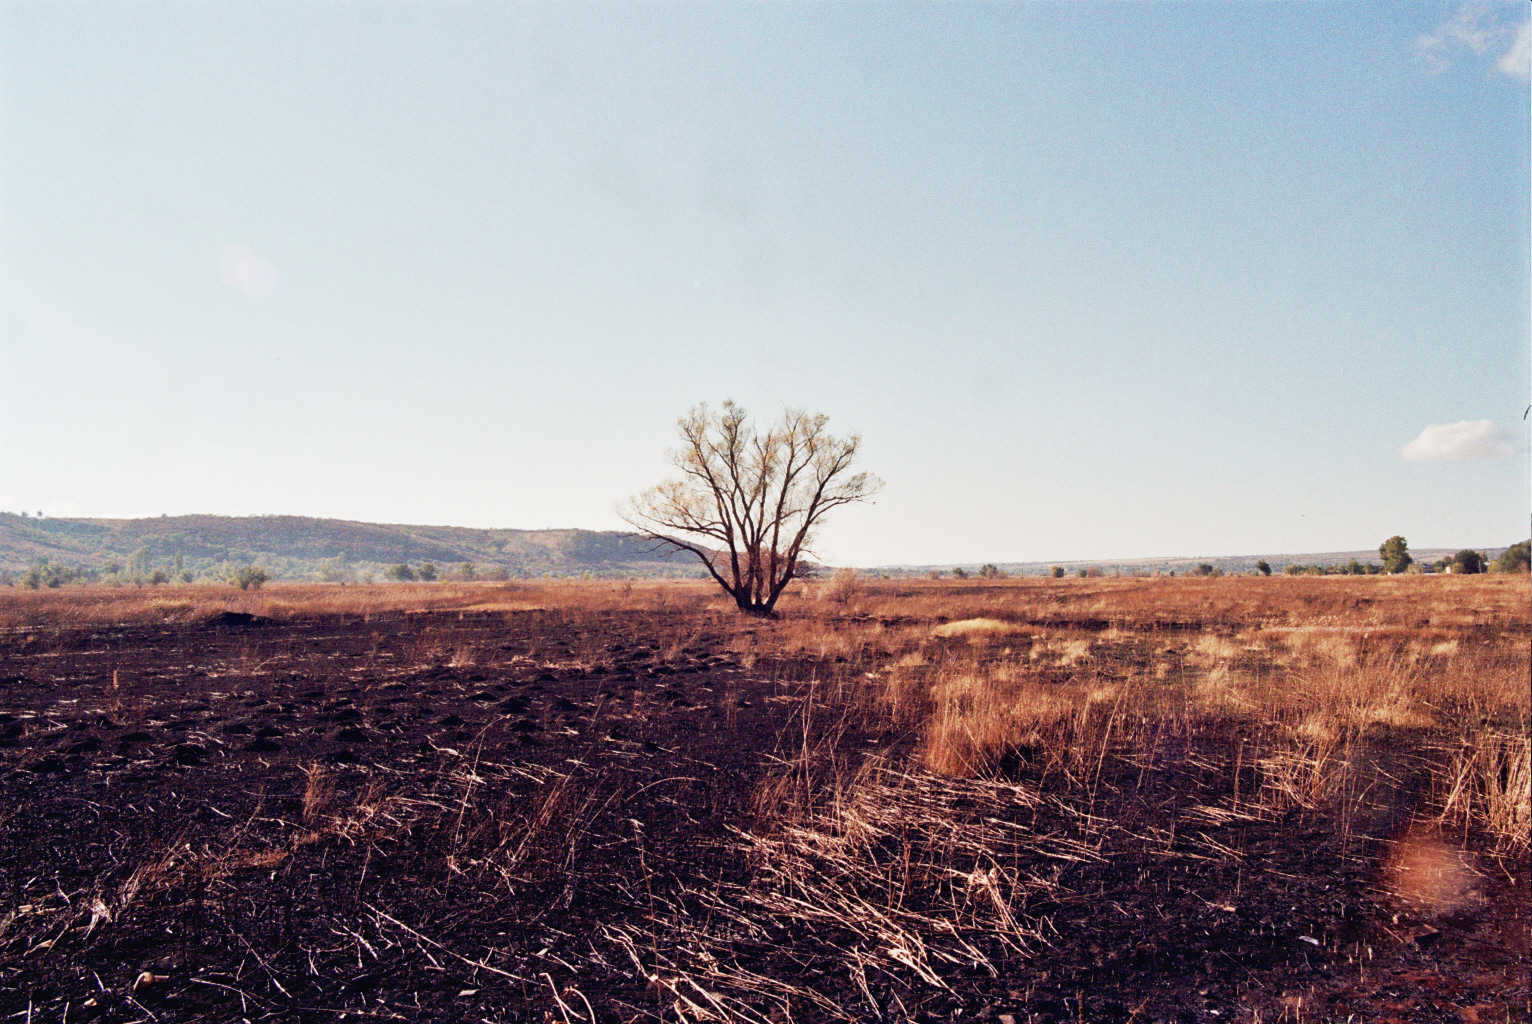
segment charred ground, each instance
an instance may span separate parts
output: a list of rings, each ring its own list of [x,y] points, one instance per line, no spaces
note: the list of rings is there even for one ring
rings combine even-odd
[[[1478,725],[1376,715],[1320,751],[1288,718],[1206,696],[1209,678],[1288,678],[1243,632],[1358,630],[1353,666],[1411,663],[1420,678],[1476,651],[1473,671],[1526,662],[1525,582],[1410,581],[1264,581],[1084,581],[965,589],[935,584],[796,601],[779,621],[740,620],[696,588],[486,588],[412,612],[411,597],[210,596],[131,609],[42,596],[7,605],[0,673],[0,1015],[29,1020],[409,1020],[567,1021],[702,1020],[1528,1020],[1527,845],[1457,807],[1451,785],[1464,743],[1525,728],[1525,712],[1483,704]],[[934,724],[953,681],[975,675],[1032,693],[1090,694],[1101,712],[1065,716],[944,765]],[[1181,703],[1143,704],[1125,695],[1152,682]]]

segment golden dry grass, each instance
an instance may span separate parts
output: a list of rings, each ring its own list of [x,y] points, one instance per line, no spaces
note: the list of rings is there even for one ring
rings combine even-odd
[[[233,611],[282,621],[314,617],[436,612],[509,613],[546,609],[572,613],[611,611],[622,609],[687,610],[727,607],[714,586],[697,581],[658,581],[635,584],[580,580],[564,581],[349,584],[275,583],[244,591],[228,585],[198,584],[154,587],[73,586],[37,591],[10,588],[0,591],[0,627],[167,620],[194,621]]]
[[[1131,750],[1167,723],[1238,723],[1266,739],[1249,753],[1261,791],[1246,795],[1271,810],[1315,807],[1345,792],[1357,741],[1384,731],[1414,737],[1408,744],[1431,744],[1452,736],[1465,753],[1435,769],[1445,816],[1488,830],[1502,847],[1526,846],[1528,751],[1503,742],[1506,735],[1525,735],[1529,720],[1528,667],[1532,644],[1527,577],[1476,577],[1003,581],[991,583],[865,583],[856,599],[834,614],[809,604],[784,603],[787,618],[756,638],[757,651],[779,639],[792,652],[856,651],[859,665],[874,669],[860,691],[869,708],[917,733],[916,758],[923,769],[955,777],[985,777],[1019,750],[1082,781],[1109,749]]]
[[[952,776],[981,777],[1022,748],[1078,779],[1111,745],[1131,747],[1166,722],[1241,722],[1275,737],[1259,768],[1272,804],[1309,805],[1331,792],[1353,739],[1383,728],[1450,737],[1462,749],[1437,783],[1444,817],[1493,829],[1503,845],[1525,845],[1527,748],[1502,740],[1527,733],[1532,630],[1527,576],[1478,576],[882,581],[860,577],[824,601],[825,585],[794,585],[771,621],[739,617],[719,590],[706,582],[534,581],[356,585],[274,584],[249,592],[226,586],[90,587],[0,592],[0,625],[16,631],[93,622],[195,621],[231,611],[278,619],[419,613],[595,615],[623,611],[697,616],[735,633],[727,646],[747,670],[767,662],[811,663],[827,697],[917,737],[916,754],[924,769]],[[452,646],[430,653],[443,662],[472,665],[476,651]]]

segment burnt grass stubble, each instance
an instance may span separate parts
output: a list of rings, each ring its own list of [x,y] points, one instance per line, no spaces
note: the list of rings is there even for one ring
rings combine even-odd
[[[844,655],[784,658],[751,652],[764,624],[706,610],[386,614],[277,621],[233,614],[190,623],[19,627],[0,646],[0,1017],[12,1020],[404,1020],[417,1021],[856,1020],[1142,1021],[1289,1020],[1527,1020],[1527,864],[1477,849],[1472,899],[1446,916],[1401,905],[1378,884],[1384,848],[1406,827],[1419,782],[1374,739],[1371,771],[1346,800],[1271,816],[1209,812],[1257,785],[1244,752],[1259,739],[1233,726],[1165,726],[1146,751],[1104,751],[1086,786],[1017,751],[993,785],[943,789],[941,834],[918,834],[921,818],[871,837],[863,854],[888,870],[844,879],[850,905],[895,907],[903,931],[819,914],[761,839],[793,823],[759,795],[772,777],[805,800],[870,765],[920,790],[912,736],[854,708],[845,688],[878,667]],[[1034,884],[1006,896],[1014,935],[962,931],[964,909],[994,858]],[[1001,844],[988,860],[952,837],[1003,828],[1052,842]],[[867,878],[904,879],[898,892],[870,893]]]

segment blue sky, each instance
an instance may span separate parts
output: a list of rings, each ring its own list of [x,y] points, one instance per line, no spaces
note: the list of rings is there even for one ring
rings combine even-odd
[[[876,503],[840,511],[818,538],[823,559],[865,565],[1369,549],[1397,532],[1417,547],[1507,544],[1528,535],[1529,269],[1528,9],[1524,3],[502,4],[478,3],[0,3],[0,508],[79,516],[282,513],[475,526],[624,528],[614,506],[665,476],[675,420],[697,402],[736,399],[764,417],[803,406],[864,437],[863,464],[888,482]]]

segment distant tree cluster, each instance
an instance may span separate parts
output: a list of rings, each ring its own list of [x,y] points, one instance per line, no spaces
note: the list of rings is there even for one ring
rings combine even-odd
[[[1489,563],[1482,553],[1471,549],[1462,549],[1451,555],[1437,560],[1432,566],[1438,571],[1460,575],[1478,575],[1488,571]]]
[[[1315,576],[1350,575],[1356,576],[1381,574],[1383,567],[1375,563],[1362,563],[1355,559],[1343,565],[1325,565],[1292,563],[1285,566],[1282,571],[1287,575],[1294,576],[1302,575]]]
[[[1505,573],[1524,573],[1532,570],[1532,541],[1524,541],[1510,546],[1492,563],[1480,550],[1462,549],[1451,555],[1443,557],[1428,565],[1420,565],[1419,570],[1436,571],[1459,575],[1476,575],[1490,572]],[[1394,536],[1379,548],[1384,560],[1383,570],[1387,572],[1402,572],[1417,564],[1408,553],[1407,543],[1402,536]]]
[[[79,568],[68,566],[55,562],[38,562],[19,578],[20,585],[29,589],[56,588],[72,582],[88,582],[90,574]]]
[[[398,563],[389,567],[384,573],[385,578],[402,582],[418,581],[425,582],[433,582],[437,580],[438,574],[436,566],[431,563],[424,563],[417,566],[409,563]]]

